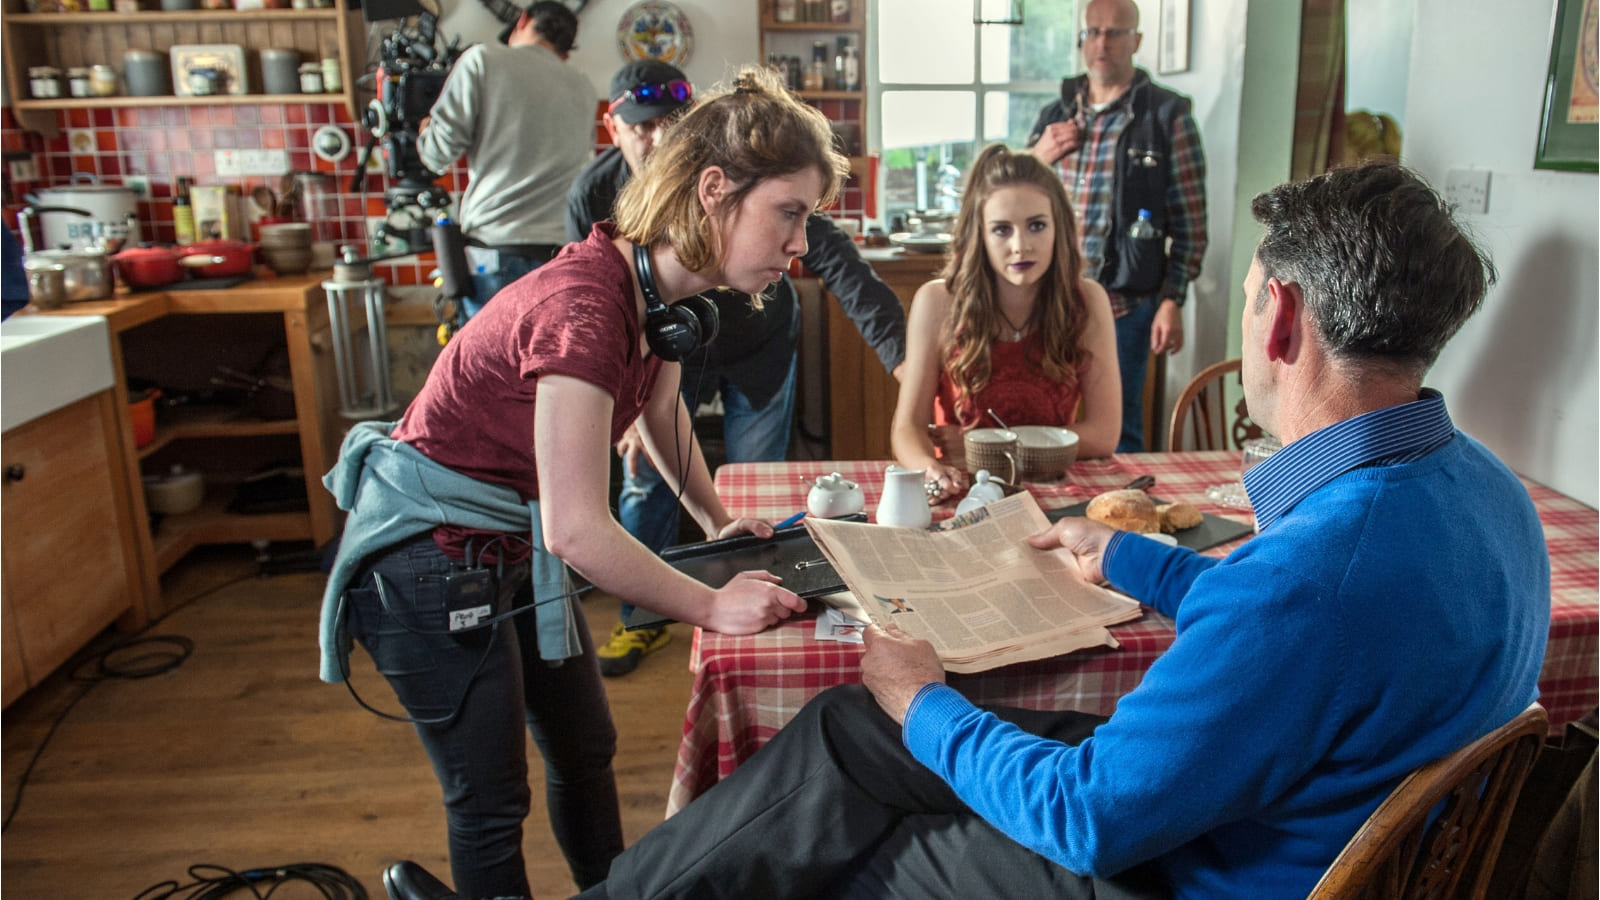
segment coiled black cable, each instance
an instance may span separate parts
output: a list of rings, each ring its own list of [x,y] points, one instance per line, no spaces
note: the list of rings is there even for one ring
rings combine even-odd
[[[246,890],[258,900],[266,900],[282,885],[293,882],[307,883],[316,888],[326,900],[366,900],[368,895],[363,885],[345,871],[335,866],[321,863],[296,863],[288,865],[250,869],[239,872],[215,864],[198,864],[188,867],[187,874],[193,881],[182,885],[174,880],[167,880],[148,887],[135,896],[132,900],[166,900],[171,897],[186,900],[215,900]]]
[[[74,707],[100,682],[111,679],[141,679],[169,672],[180,666],[193,653],[194,645],[189,638],[178,635],[151,635],[132,637],[80,661],[71,671],[70,679],[85,686],[55,718],[20,777],[15,795],[0,828],[0,834],[8,829],[19,807],[23,792],[34,768],[57,729]],[[123,654],[150,645],[166,645],[172,649],[163,651],[146,651],[125,660]],[[92,665],[93,673],[84,673]]]

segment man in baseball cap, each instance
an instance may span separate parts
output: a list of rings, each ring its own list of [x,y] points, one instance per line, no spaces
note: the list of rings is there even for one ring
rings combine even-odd
[[[601,118],[613,144],[590,162],[572,184],[567,194],[566,233],[568,241],[580,241],[587,237],[594,223],[611,219],[615,199],[634,171],[640,168],[669,124],[692,103],[693,89],[683,72],[675,66],[656,60],[641,60],[626,64],[615,73],[610,83],[609,106]]]
[[[693,89],[684,73],[675,66],[656,60],[640,60],[623,65],[614,75],[610,83],[609,106],[601,118],[614,144],[595,157],[573,181],[566,198],[566,235],[569,242],[585,240],[596,222],[612,220],[614,203],[623,186],[642,165],[678,114],[692,104]],[[664,646],[671,638],[665,627],[628,631],[618,622],[608,643],[597,649],[603,674],[614,677],[632,671],[644,655]],[[637,434],[632,428],[617,447],[629,477],[639,468],[648,468]],[[625,515],[624,525],[631,523]]]
[[[727,459],[738,463],[784,459],[793,427],[798,297],[787,277],[771,286],[758,310],[747,295],[725,289],[704,295],[720,310],[719,347],[684,360],[680,381],[688,410],[697,410],[702,384],[706,395],[719,391],[726,407],[722,431]],[[591,161],[567,193],[566,234],[569,242],[587,239],[595,223],[611,219],[615,199],[634,172],[638,171],[677,116],[693,104],[693,90],[680,69],[662,62],[647,60],[626,64],[613,77],[603,121],[615,144]],[[861,258],[851,239],[825,215],[811,215],[806,224],[807,250],[801,261],[818,274],[888,370],[898,377],[905,353],[905,313],[896,295]],[[636,431],[630,428],[616,446],[623,461],[624,486],[617,500],[618,520],[630,534],[656,552],[679,542],[678,499],[649,462]],[[624,676],[639,666],[641,659],[671,641],[665,625],[626,628],[634,609],[626,605],[608,640],[596,648],[601,673],[608,677]]]

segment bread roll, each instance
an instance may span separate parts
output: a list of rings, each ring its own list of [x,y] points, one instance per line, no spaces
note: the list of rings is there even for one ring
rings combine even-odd
[[[1159,505],[1157,509],[1162,533],[1170,533],[1195,527],[1203,523],[1203,514],[1195,507],[1186,503],[1179,502]]]
[[[1086,517],[1121,530],[1139,533],[1155,533],[1160,531],[1160,518],[1155,505],[1142,490],[1121,489],[1103,493],[1090,500],[1086,510]]]

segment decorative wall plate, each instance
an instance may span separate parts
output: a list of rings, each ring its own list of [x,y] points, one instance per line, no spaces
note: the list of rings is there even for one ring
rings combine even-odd
[[[617,30],[618,47],[623,58],[630,61],[653,59],[681,67],[686,63],[691,53],[693,41],[692,29],[684,12],[673,3],[662,0],[646,0],[634,5],[624,12]]]

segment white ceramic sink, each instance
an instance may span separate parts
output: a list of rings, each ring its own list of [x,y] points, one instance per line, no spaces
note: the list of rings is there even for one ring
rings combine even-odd
[[[88,315],[63,316],[23,315],[0,321],[0,431],[6,431],[112,386],[113,380],[108,327],[105,317]]]

